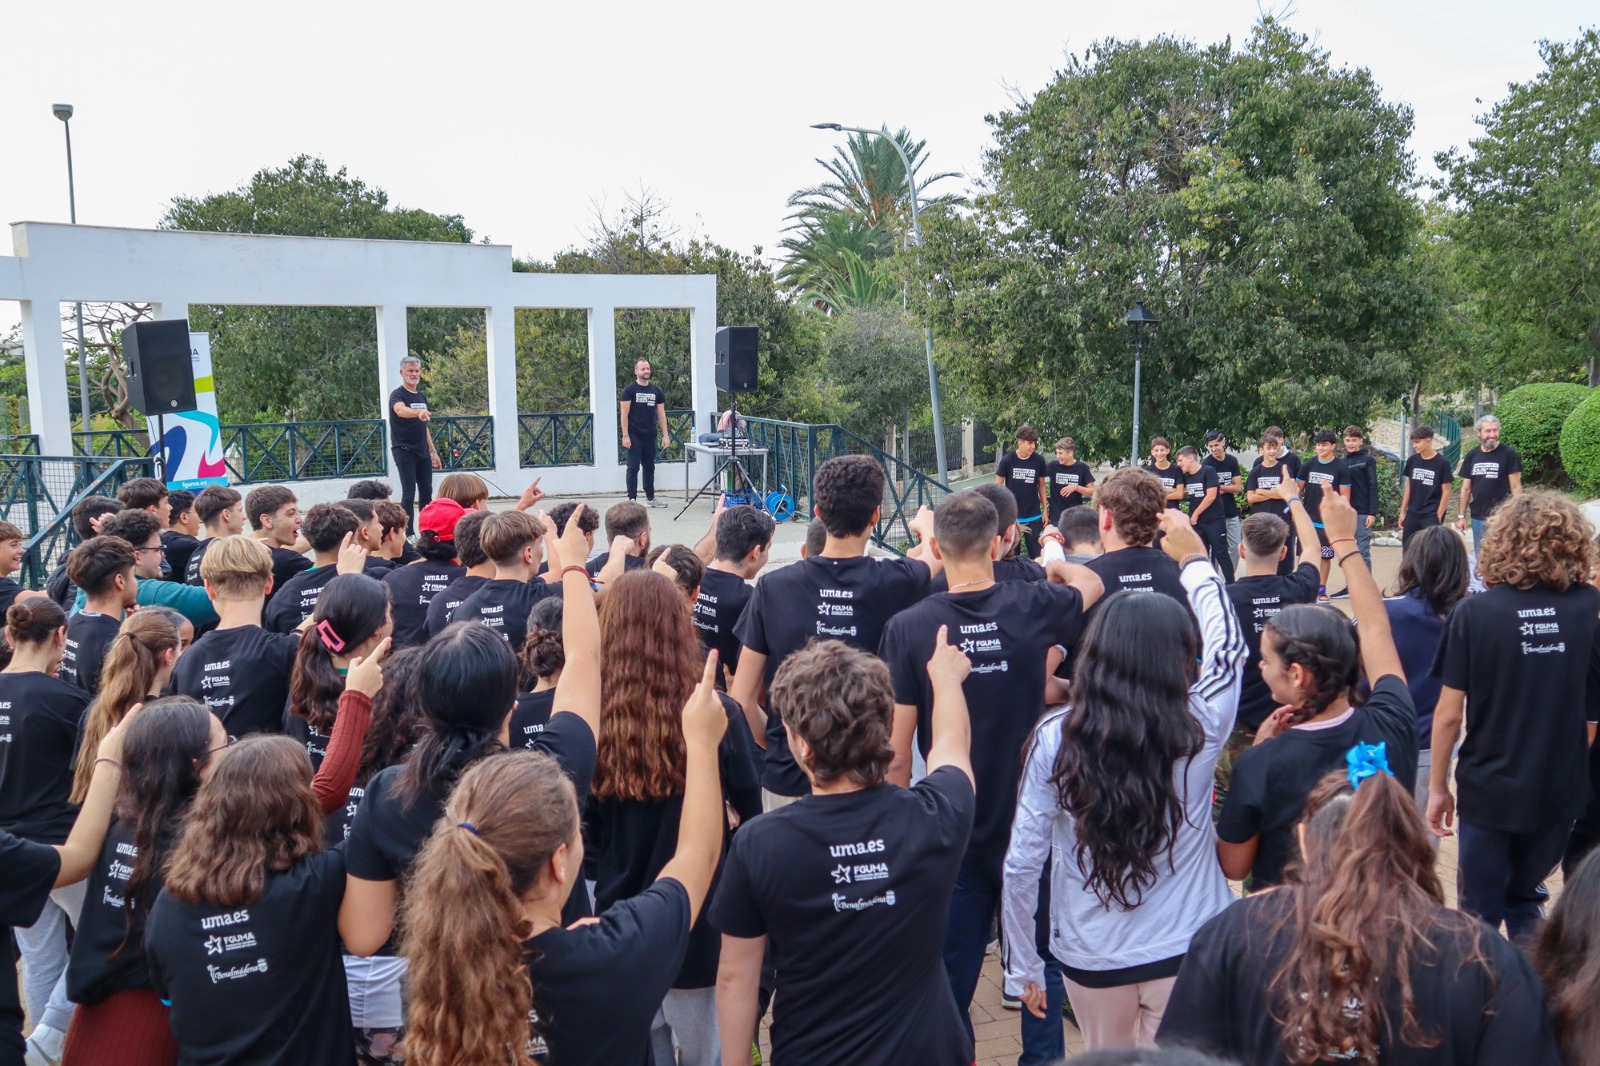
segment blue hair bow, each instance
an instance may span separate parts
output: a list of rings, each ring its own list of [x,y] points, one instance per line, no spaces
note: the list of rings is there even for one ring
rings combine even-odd
[[[1358,742],[1347,753],[1346,759],[1349,779],[1352,788],[1357,788],[1362,781],[1381,772],[1392,775],[1386,756],[1386,743],[1381,742],[1373,745]]]

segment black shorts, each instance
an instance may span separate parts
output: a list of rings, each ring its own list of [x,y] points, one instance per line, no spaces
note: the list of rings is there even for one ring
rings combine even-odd
[[[1326,560],[1330,560],[1334,559],[1335,555],[1323,526],[1315,523],[1314,527],[1316,531],[1318,542],[1320,546],[1320,557]]]

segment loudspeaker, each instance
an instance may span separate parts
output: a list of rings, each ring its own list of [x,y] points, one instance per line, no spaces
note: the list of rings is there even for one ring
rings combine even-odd
[[[758,364],[758,328],[753,326],[725,327],[716,329],[715,374],[717,387],[723,391],[734,393],[753,391],[757,388]]]
[[[130,406],[135,410],[150,416],[192,411],[197,408],[188,321],[176,320],[134,322],[126,327],[122,335],[123,356],[128,368],[127,380]]]

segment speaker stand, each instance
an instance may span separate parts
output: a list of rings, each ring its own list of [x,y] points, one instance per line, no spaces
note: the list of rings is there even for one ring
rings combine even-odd
[[[158,412],[156,416],[157,438],[156,445],[153,450],[156,470],[163,485],[168,484],[164,426],[164,414]]]
[[[759,499],[761,494],[739,456],[737,447],[739,422],[737,408],[737,394],[731,394],[731,416],[729,433],[730,451],[727,457],[718,457],[710,477],[685,504],[673,520],[681,519],[694,503],[709,491],[720,493],[717,483],[724,471],[730,471],[730,491],[748,491]]]

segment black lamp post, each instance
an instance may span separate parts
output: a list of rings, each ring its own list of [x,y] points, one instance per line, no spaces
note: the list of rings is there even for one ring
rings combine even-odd
[[[1128,340],[1135,357],[1135,370],[1133,394],[1132,455],[1130,465],[1137,465],[1140,439],[1140,404],[1142,357],[1148,331],[1160,321],[1146,309],[1143,301],[1137,301],[1135,307],[1124,317],[1131,330]]]

